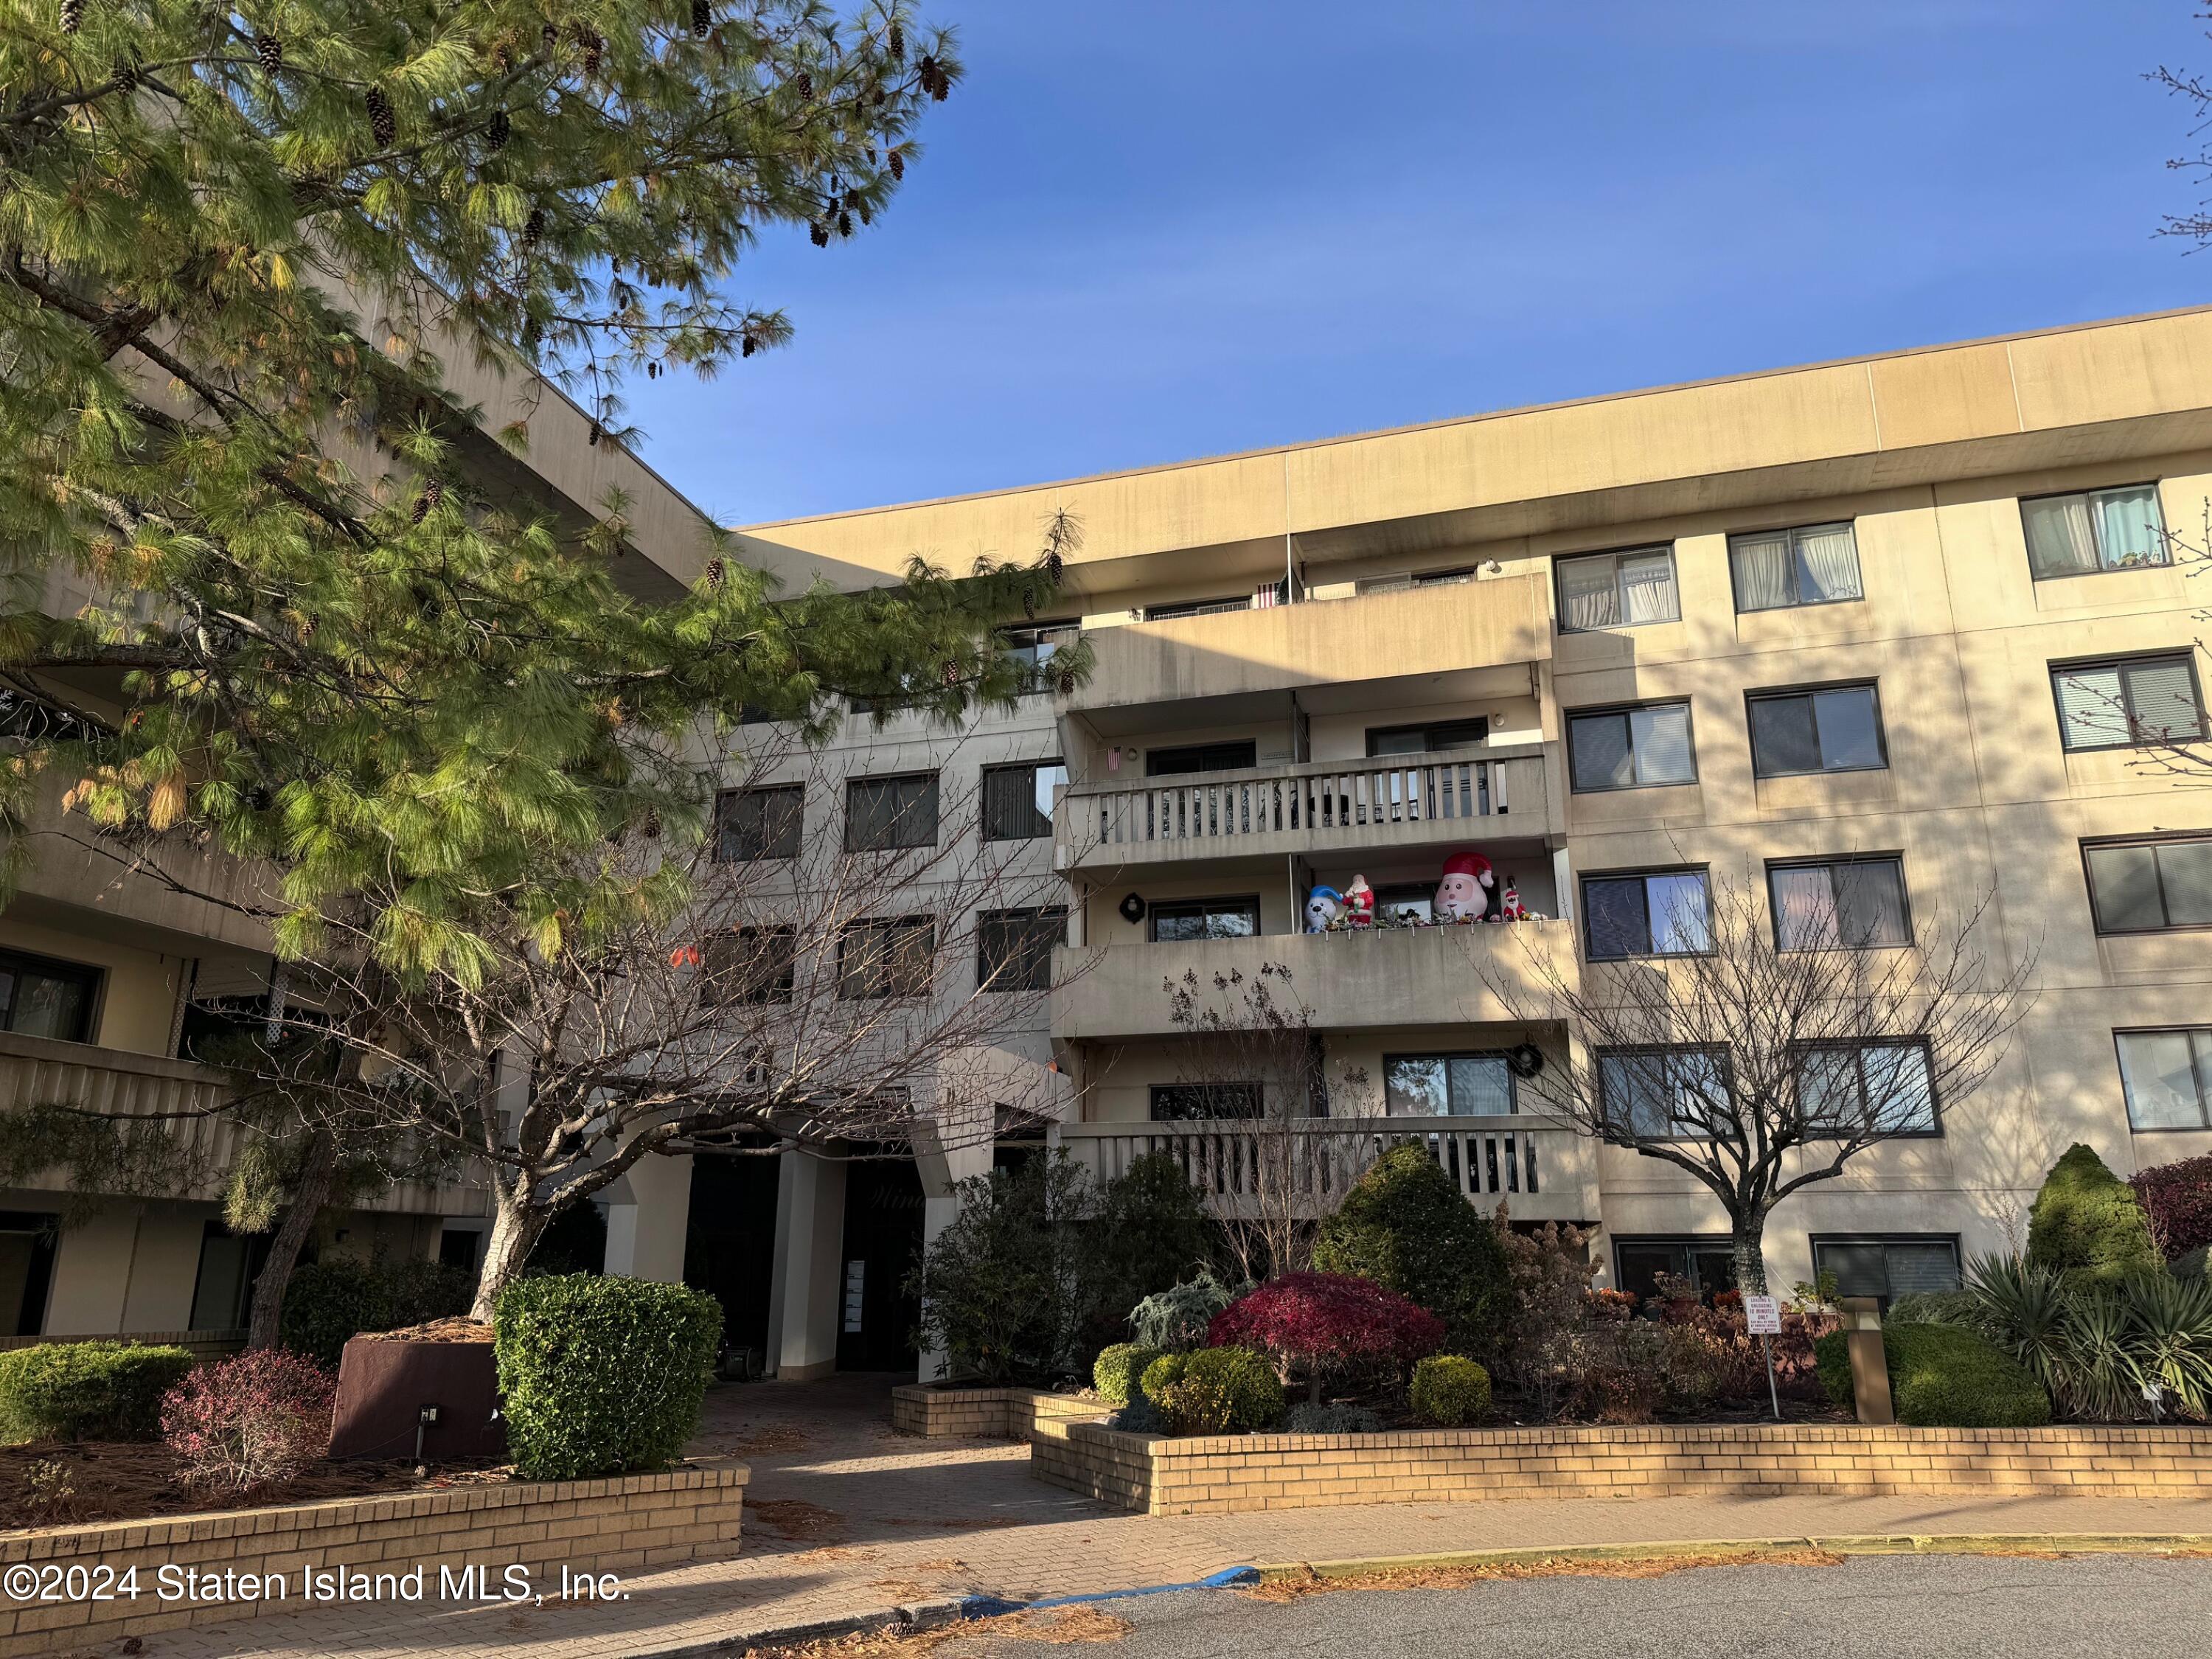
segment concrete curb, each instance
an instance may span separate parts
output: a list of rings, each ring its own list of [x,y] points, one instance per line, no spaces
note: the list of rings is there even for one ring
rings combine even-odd
[[[1262,1581],[1311,1576],[1328,1578],[1393,1571],[1583,1560],[1596,1561],[1658,1560],[1677,1556],[1724,1556],[1754,1560],[1760,1556],[1811,1548],[1845,1555],[2008,1553],[2030,1550],[2068,1553],[2171,1553],[2182,1551],[2212,1550],[2212,1534],[1874,1534],[1680,1540],[1611,1545],[1504,1549],[1423,1555],[1264,1565],[1257,1569]]]
[[[770,1628],[670,1647],[641,1647],[624,1650],[621,1659],[708,1659],[708,1656],[738,1656],[758,1649],[783,1647],[861,1633],[926,1630],[978,1615],[969,1610],[973,1597],[957,1596],[883,1607],[823,1620]]]

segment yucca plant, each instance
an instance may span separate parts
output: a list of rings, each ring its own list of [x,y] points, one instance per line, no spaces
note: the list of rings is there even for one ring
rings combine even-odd
[[[2131,1274],[2119,1287],[2119,1298],[2129,1317],[2128,1345],[2139,1389],[2154,1382],[2163,1394],[2166,1407],[2200,1419],[2212,1413],[2212,1283],[2201,1278],[2185,1281],[2166,1272]]]
[[[2018,1257],[1984,1255],[1971,1261],[1966,1286],[1972,1301],[1971,1320],[1975,1328],[2028,1370],[2057,1403],[2068,1397],[2069,1344],[2064,1323],[2070,1298],[2057,1271],[2028,1264]]]
[[[2136,1364],[2130,1340],[2133,1324],[2127,1304],[2117,1291],[2100,1289],[2068,1297],[2062,1324],[2064,1350],[2062,1369],[2063,1401],[2075,1415],[2097,1421],[2130,1420],[2144,1413],[2143,1376]]]

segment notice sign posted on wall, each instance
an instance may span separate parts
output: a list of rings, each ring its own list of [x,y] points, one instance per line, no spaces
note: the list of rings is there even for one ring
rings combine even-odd
[[[1778,1298],[1770,1295],[1746,1295],[1742,1298],[1748,1334],[1778,1335],[1782,1328]]]

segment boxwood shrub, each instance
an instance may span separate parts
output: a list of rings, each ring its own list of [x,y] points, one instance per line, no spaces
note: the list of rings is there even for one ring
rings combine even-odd
[[[497,1372],[508,1437],[519,1475],[533,1480],[580,1479],[661,1468],[672,1462],[696,1429],[722,1328],[721,1306],[712,1297],[683,1285],[622,1278],[574,1274],[520,1279],[507,1285],[497,1300],[495,1326]]]
[[[1492,1401],[1492,1382],[1488,1371],[1477,1362],[1457,1355],[1436,1355],[1417,1361],[1413,1370],[1410,1389],[1410,1405],[1419,1420],[1440,1427],[1461,1427],[1488,1412]]]
[[[347,1340],[363,1332],[380,1332],[466,1313],[473,1298],[474,1276],[465,1269],[427,1260],[374,1261],[334,1257],[298,1267],[287,1285],[280,1316],[280,1340],[283,1346],[312,1358],[328,1369],[337,1368]]]
[[[2044,1389],[2022,1366],[1979,1334],[1957,1327],[1931,1324],[1896,1324],[1884,1328],[1885,1358],[1898,1421],[1913,1426],[1983,1427],[2038,1426],[2049,1422],[2051,1404]],[[1845,1334],[1837,1331],[1818,1339],[1815,1346],[1819,1377],[1832,1399],[1847,1407],[1855,1402]]]
[[[159,1437],[161,1398],[192,1369],[192,1356],[183,1347],[92,1341],[46,1344],[0,1353],[0,1443],[45,1439],[149,1440]]]
[[[1265,1431],[1276,1425],[1283,1417],[1285,1402],[1282,1384],[1267,1358],[1251,1350],[1227,1346],[1183,1354],[1169,1354],[1153,1361],[1141,1375],[1140,1386],[1173,1434],[1210,1435]]]
[[[1115,1343],[1101,1351],[1093,1366],[1093,1387],[1101,1399],[1118,1407],[1129,1405],[1133,1398],[1142,1398],[1141,1378],[1146,1367],[1163,1355],[1161,1350],[1137,1343]]]

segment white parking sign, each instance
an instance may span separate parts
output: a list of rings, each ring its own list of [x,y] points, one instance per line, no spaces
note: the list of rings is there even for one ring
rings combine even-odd
[[[1770,1295],[1746,1295],[1742,1299],[1748,1334],[1778,1335],[1782,1330],[1778,1298]]]

